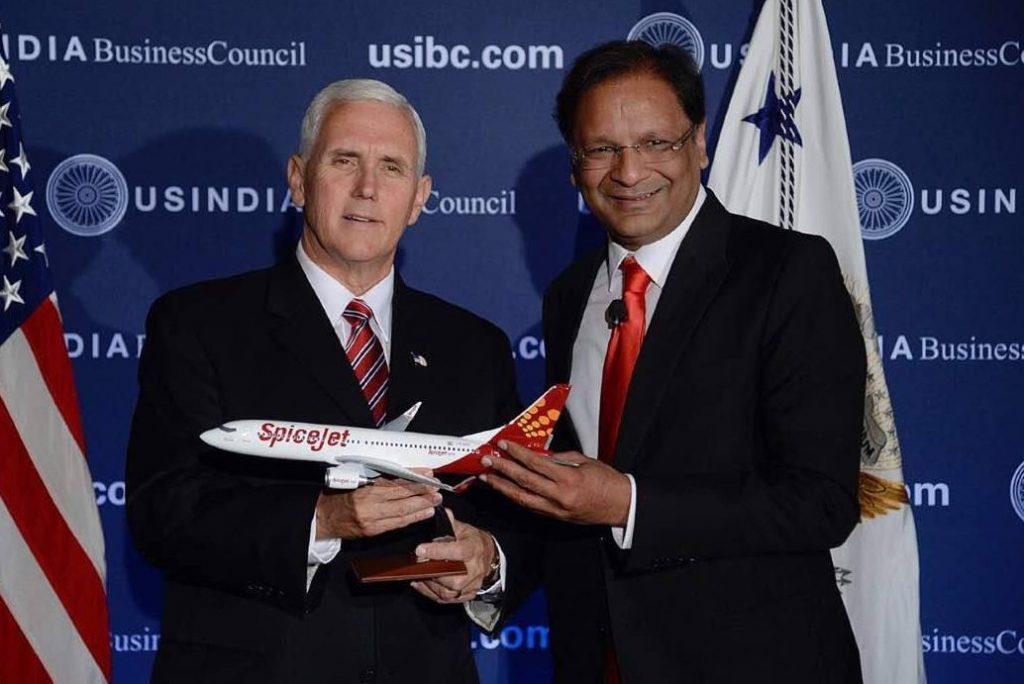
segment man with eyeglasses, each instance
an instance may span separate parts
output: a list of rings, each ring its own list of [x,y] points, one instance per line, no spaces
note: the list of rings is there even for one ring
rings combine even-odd
[[[858,521],[858,458],[866,370],[863,343],[835,256],[826,241],[730,214],[700,182],[707,163],[703,85],[693,61],[679,48],[620,41],[598,46],[577,58],[557,98],[557,122],[572,151],[572,181],[609,234],[608,246],[580,258],[551,285],[543,301],[548,382],[571,382],[573,388],[549,458],[507,444],[509,458],[496,459],[486,481],[496,490],[541,516],[543,554],[508,549],[508,582],[500,615],[515,608],[541,569],[548,600],[556,682],[855,682],[861,680],[858,650],[837,586],[829,549],[844,542]]]

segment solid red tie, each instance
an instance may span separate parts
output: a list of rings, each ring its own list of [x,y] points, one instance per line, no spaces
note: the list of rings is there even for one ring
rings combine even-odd
[[[349,303],[342,316],[352,326],[345,349],[353,370],[368,404],[374,423],[378,427],[383,426],[387,411],[388,368],[383,347],[369,325],[373,311],[360,299],[356,298]]]
[[[600,460],[610,464],[613,460],[626,394],[644,336],[646,321],[645,295],[651,279],[633,256],[629,256],[619,265],[623,275],[623,301],[626,317],[613,328],[606,353],[601,390],[598,451]],[[605,661],[603,665],[603,684],[620,684],[621,676],[611,634],[609,632],[605,646]]]
[[[600,460],[606,463],[612,463],[627,391],[644,336],[646,320],[645,294],[651,279],[633,256],[629,256],[619,265],[623,275],[623,300],[626,316],[612,331],[605,358],[601,390],[598,453]]]

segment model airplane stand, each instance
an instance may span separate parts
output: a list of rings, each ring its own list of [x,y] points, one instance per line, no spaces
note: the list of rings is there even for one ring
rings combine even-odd
[[[375,583],[393,581],[411,581],[443,576],[460,575],[466,574],[467,568],[463,561],[443,560],[418,560],[414,552],[361,557],[351,560],[352,570],[360,583]],[[455,538],[449,519],[443,507],[437,506],[434,517],[435,527],[434,540]]]

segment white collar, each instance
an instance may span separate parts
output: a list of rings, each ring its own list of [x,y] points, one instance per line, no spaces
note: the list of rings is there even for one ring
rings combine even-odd
[[[622,261],[628,256],[633,255],[650,278],[659,288],[663,287],[678,249],[706,198],[706,192],[703,185],[699,185],[697,194],[690,210],[679,225],[657,241],[644,245],[632,253],[621,245],[609,240],[606,264],[608,276],[609,291],[612,291],[614,281]]]
[[[300,240],[296,249],[296,256],[300,266],[319,300],[332,325],[336,326],[342,318],[342,314],[349,303],[356,295],[309,258]],[[392,301],[394,290],[395,271],[393,264],[387,275],[369,290],[359,297],[372,311],[384,342],[389,342],[391,329]]]

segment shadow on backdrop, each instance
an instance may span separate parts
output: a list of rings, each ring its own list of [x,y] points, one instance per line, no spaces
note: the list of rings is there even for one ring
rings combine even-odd
[[[605,231],[590,214],[581,212],[578,195],[570,180],[570,158],[567,146],[557,145],[542,150],[528,159],[516,178],[515,187],[520,206],[513,219],[522,237],[524,258],[535,291],[543,293],[554,278],[580,255],[605,243]],[[519,363],[520,392],[523,397],[537,396],[543,389],[543,363]],[[516,356],[540,354],[539,341],[543,338],[539,321],[526,330],[518,331],[516,338],[521,340]]]

